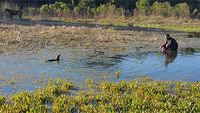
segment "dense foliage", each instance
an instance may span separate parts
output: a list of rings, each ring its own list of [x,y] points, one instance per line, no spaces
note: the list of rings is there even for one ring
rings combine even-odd
[[[138,15],[145,15],[149,16],[150,15],[168,17],[174,16],[175,17],[189,17],[194,16],[198,17],[200,12],[197,9],[191,10],[191,7],[186,3],[179,3],[173,6],[171,6],[170,2],[160,2],[156,1],[151,4],[150,4],[148,0],[139,0],[136,2],[129,5],[133,8],[132,9],[128,8],[126,8],[122,5],[118,4],[117,3],[116,1],[112,0],[109,2],[103,2],[99,4],[93,1],[79,0],[76,5],[74,2],[68,3],[62,2],[56,2],[53,4],[47,4],[40,7],[40,15],[42,16],[46,16],[67,17],[71,17],[75,18],[79,17],[84,18],[94,18],[92,17],[99,18],[115,18]],[[134,5],[136,6],[134,9]]]
[[[32,2],[39,5],[31,5],[27,3],[29,5],[24,5],[24,11],[26,15],[33,16],[39,15],[43,17],[49,17],[80,18],[110,18],[135,16],[140,15],[144,15],[149,16],[151,15],[156,16],[171,17],[171,16],[183,18],[181,17],[195,17],[199,18],[200,16],[200,11],[199,7],[200,1],[196,0],[192,1],[192,2],[187,0],[169,1],[168,0],[163,2],[162,0],[57,0],[47,1],[49,0],[43,1],[32,1],[30,0],[30,4]]]
[[[27,92],[19,92],[8,97],[0,96],[0,112],[63,112],[92,112],[90,113],[99,112],[200,112],[200,82],[193,83],[179,82],[155,81],[145,78],[141,80],[135,80],[127,82],[123,81],[116,83],[105,81],[99,84],[95,83],[91,80],[86,81],[88,88],[87,90],[81,91],[73,90],[75,89],[71,82],[60,80],[54,81],[50,80],[47,85],[33,92],[25,91]]]

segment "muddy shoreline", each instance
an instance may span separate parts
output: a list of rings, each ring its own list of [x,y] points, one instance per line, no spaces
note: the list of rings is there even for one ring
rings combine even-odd
[[[26,89],[33,90],[35,85],[35,81],[50,78],[67,78],[75,83],[79,81],[78,85],[83,83],[88,78],[100,81],[105,79],[108,80],[118,81],[115,74],[118,70],[122,73],[120,80],[127,80],[136,78],[142,75],[152,77],[161,80],[170,80],[195,81],[199,79],[198,71],[199,69],[199,54],[200,40],[198,36],[188,33],[170,32],[171,36],[175,38],[178,41],[179,45],[178,53],[180,53],[173,63],[169,64],[169,68],[164,67],[164,63],[166,60],[165,56],[159,53],[159,46],[166,42],[164,37],[167,32],[154,32],[140,31],[124,30],[104,29],[100,27],[90,28],[86,27],[64,26],[51,26],[39,25],[27,26],[12,24],[14,25],[0,24],[0,57],[1,59],[0,72],[2,83],[6,93],[12,93],[10,91],[21,89]],[[49,64],[44,61],[55,57],[59,54],[62,54],[61,63],[53,63]],[[191,67],[192,64],[195,67]]]
[[[105,48],[113,48],[120,51],[124,48],[128,48],[134,51],[158,51],[159,46],[165,42],[164,34],[169,33],[178,41],[180,50],[189,48],[198,49],[200,47],[198,35],[194,35],[191,33],[163,31],[158,33],[157,30],[142,31],[124,30],[118,30],[111,28],[106,29],[100,26],[93,27],[75,26],[70,26],[60,25],[56,26],[52,25],[51,26],[41,25],[35,25],[29,26],[13,24],[12,25],[6,24],[0,24],[0,52],[15,51],[28,50],[44,48],[48,47],[59,48],[65,47],[74,48],[98,49]]]

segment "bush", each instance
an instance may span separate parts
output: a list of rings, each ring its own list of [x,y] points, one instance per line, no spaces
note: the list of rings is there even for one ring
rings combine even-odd
[[[40,12],[40,9],[32,7],[28,7],[26,10],[25,15],[32,16],[38,16]]]
[[[68,16],[70,14],[70,10],[67,5],[66,3],[62,2],[56,2],[53,4],[48,4],[50,5],[46,4],[42,6],[41,5],[40,12],[41,16],[52,16],[59,17]]]
[[[107,11],[107,7],[106,4],[105,4],[98,6],[98,7],[93,9],[92,11],[94,14],[96,16],[100,18],[105,18],[106,16]]]
[[[77,17],[78,16],[80,11],[81,11],[80,7],[75,7],[73,11],[74,16]]]
[[[149,9],[149,4],[148,0],[138,0],[138,2],[136,2],[136,7],[139,12],[140,13],[144,15],[147,15],[147,13]]]
[[[125,11],[121,8],[117,8],[114,4],[108,3],[109,4],[100,5],[99,7],[95,8],[92,9],[92,13],[96,16],[94,17],[103,18],[115,18],[123,16],[124,12]]]
[[[91,8],[89,6],[88,2],[84,1],[85,0],[80,0],[78,4],[79,5],[75,7],[73,11],[74,17],[88,18],[89,17],[92,15]]]
[[[155,1],[157,2],[154,2],[152,6],[150,8],[150,13],[156,16],[160,16],[167,17],[171,16],[171,10],[172,8],[169,2],[166,2],[162,3]]]
[[[50,10],[48,5],[46,4],[44,5],[42,5],[40,9],[40,15],[44,17],[46,17],[48,15],[49,11]]]
[[[186,3],[181,3],[177,4],[176,6],[174,6],[172,10],[173,16],[180,17],[189,17],[190,16],[189,9],[189,5]]]

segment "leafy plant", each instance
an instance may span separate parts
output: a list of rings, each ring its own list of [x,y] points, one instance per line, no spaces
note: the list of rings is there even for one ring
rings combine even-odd
[[[99,84],[94,84],[92,80],[86,80],[87,84],[96,87],[90,87],[90,90],[84,89],[86,90],[73,91],[73,86],[71,82],[59,79],[55,80],[50,79],[46,85],[42,88],[40,88],[35,91],[31,92],[27,91],[23,92],[21,91],[10,96],[6,97],[0,96],[0,112],[86,112],[90,113],[109,112],[133,112],[131,111],[140,112],[198,112],[200,109],[200,82],[193,83],[181,82],[157,81],[150,79],[145,77],[140,80],[125,81],[121,81],[117,83],[105,81]]]
[[[138,0],[136,3],[136,7],[139,12],[145,15],[146,15],[149,9],[149,4],[148,0]]]
[[[156,3],[155,1],[151,7],[150,6],[151,13],[155,15],[156,16],[160,16],[167,17],[171,16],[171,10],[172,8],[169,2],[159,3],[161,2],[156,1]]]
[[[174,16],[184,18],[182,17],[188,18],[190,16],[189,9],[189,5],[186,3],[181,3],[177,4],[177,5],[173,7],[172,12]]]

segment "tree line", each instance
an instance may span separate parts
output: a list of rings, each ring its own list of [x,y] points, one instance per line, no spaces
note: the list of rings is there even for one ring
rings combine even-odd
[[[20,5],[22,5],[26,8],[24,8],[25,15],[34,16],[38,15],[44,17],[61,17],[68,18],[66,17],[73,18],[110,18],[127,17],[140,15],[149,16],[156,16],[171,17],[186,18],[190,17],[195,18],[200,18],[200,0],[3,0],[2,2],[12,3],[13,4],[17,4],[20,8]]]

